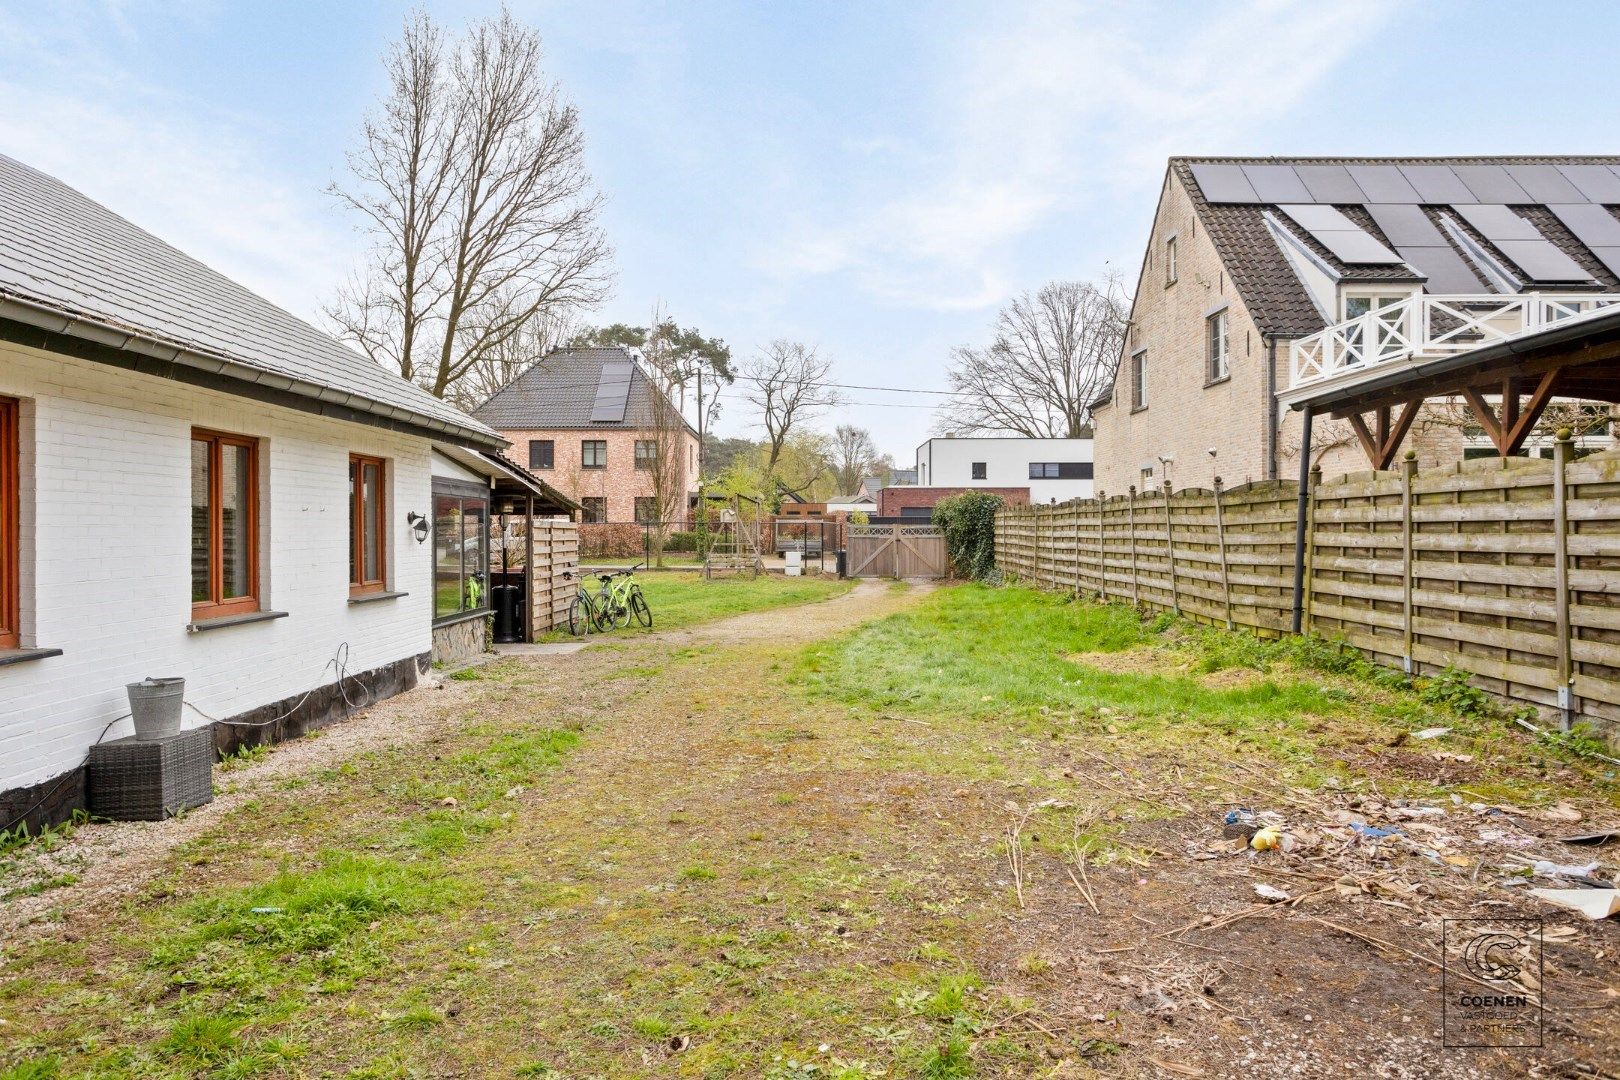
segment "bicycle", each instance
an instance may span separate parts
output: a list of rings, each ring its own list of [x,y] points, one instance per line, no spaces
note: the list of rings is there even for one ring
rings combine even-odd
[[[604,613],[598,609],[595,599],[586,588],[577,588],[575,596],[570,606],[568,616],[568,630],[574,637],[582,637],[594,631],[603,632],[610,627],[603,620]],[[565,571],[563,577],[570,580],[576,578],[572,572]]]
[[[650,608],[639,585],[633,579],[634,571],[645,565],[639,563],[628,569],[598,576],[601,583],[596,603],[597,608],[601,611],[604,622],[621,629],[628,627],[632,618],[645,628],[651,627],[653,621]]]

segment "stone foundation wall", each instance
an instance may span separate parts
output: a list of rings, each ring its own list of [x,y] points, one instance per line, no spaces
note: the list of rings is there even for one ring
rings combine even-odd
[[[433,627],[431,662],[439,666],[453,666],[461,664],[489,650],[490,617],[486,615],[440,626]]]

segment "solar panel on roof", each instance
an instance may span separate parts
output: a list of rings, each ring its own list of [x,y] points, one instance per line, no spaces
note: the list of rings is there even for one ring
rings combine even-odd
[[[1440,246],[1445,244],[1445,240],[1421,207],[1413,204],[1367,204],[1365,208],[1389,241],[1398,248],[1404,246]]]
[[[604,361],[600,374],[591,416],[591,423],[610,422],[623,422],[626,413],[633,361]]]
[[[1333,206],[1314,204],[1285,204],[1277,207],[1304,228],[1311,231],[1325,230],[1346,231],[1358,230],[1358,226]]]
[[[1535,202],[1501,166],[1491,165],[1455,166],[1453,170],[1480,202],[1498,204],[1515,203],[1519,204]]]
[[[1261,201],[1271,203],[1298,202],[1311,202],[1312,196],[1295,172],[1294,167],[1283,165],[1243,165],[1243,172]]]
[[[1544,239],[1534,225],[1506,206],[1491,204],[1463,204],[1455,207],[1456,211],[1487,239],[1493,242],[1506,241],[1531,241]]]
[[[1392,165],[1351,165],[1346,168],[1369,201],[1380,203],[1417,203],[1422,201],[1417,192],[1397,167]]]
[[[1534,281],[1540,282],[1590,281],[1592,276],[1565,253],[1549,241],[1540,239],[1536,240],[1514,240],[1492,241],[1496,246]]]
[[[1365,195],[1342,165],[1296,165],[1294,171],[1309,192],[1311,202],[1350,204],[1365,202]]]
[[[1596,203],[1620,203],[1620,177],[1606,166],[1597,164],[1558,165],[1559,170],[1581,191],[1588,201]]]
[[[1398,167],[1403,175],[1411,184],[1425,203],[1442,204],[1477,201],[1473,195],[1447,165],[1404,165]]]
[[[1620,246],[1620,222],[1603,206],[1592,204],[1557,204],[1549,208],[1580,242],[1590,248]]]
[[[1523,164],[1506,166],[1506,171],[1530,196],[1533,201],[1546,204],[1563,203],[1580,203],[1589,201],[1551,164]]]
[[[1425,288],[1431,294],[1464,295],[1490,291],[1483,285],[1470,267],[1450,246],[1420,245],[1416,246],[1398,246],[1397,250],[1403,259],[1427,278]]]
[[[1206,200],[1211,203],[1255,203],[1261,201],[1240,166],[1229,164],[1192,164],[1190,168],[1196,181]]]

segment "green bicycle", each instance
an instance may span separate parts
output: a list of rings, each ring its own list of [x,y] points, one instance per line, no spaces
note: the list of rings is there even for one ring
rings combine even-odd
[[[628,569],[608,574],[599,574],[600,587],[595,606],[601,614],[605,629],[609,627],[626,628],[633,617],[642,627],[652,627],[652,614],[639,585],[633,579],[634,571],[645,564],[637,564]]]

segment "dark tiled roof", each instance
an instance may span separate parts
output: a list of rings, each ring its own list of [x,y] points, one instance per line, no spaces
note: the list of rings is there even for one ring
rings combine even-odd
[[[194,354],[236,382],[258,384],[488,446],[501,445],[499,436],[467,415],[386,370],[326,334],[178,250],[50,176],[0,154],[0,298],[19,302],[19,311],[57,313]]]
[[[1265,221],[1268,213],[1347,281],[1420,281],[1404,266],[1346,265],[1278,211],[1276,203],[1207,201],[1192,170],[1193,165],[1244,165],[1305,167],[1300,176],[1316,183],[1333,176],[1346,197],[1352,193],[1334,166],[1405,166],[1431,198],[1422,202],[1432,219],[1447,205],[1439,196],[1450,190],[1454,199],[1468,189],[1457,178],[1479,180],[1479,166],[1533,166],[1514,174],[1544,199],[1585,199],[1567,179],[1591,167],[1620,166],[1620,157],[1288,158],[1172,158],[1169,167],[1187,191],[1237,289],[1262,332],[1288,337],[1307,335],[1322,329],[1325,322],[1273,237]],[[1620,278],[1562,224],[1544,202],[1536,202],[1529,191],[1513,205],[1551,242],[1591,274],[1594,282],[1585,289],[1620,290]],[[1339,200],[1332,203],[1375,238],[1389,242],[1362,206],[1394,195]],[[1457,223],[1488,251],[1500,258],[1502,253],[1459,219]],[[1460,258],[1478,272],[1467,252],[1451,244]],[[1502,170],[1485,170],[1501,180]],[[1514,190],[1526,190],[1515,181]]]
[[[618,346],[559,349],[545,356],[474,411],[476,418],[501,431],[539,431],[559,429],[644,429],[656,427],[657,392],[630,350]],[[623,422],[593,422],[592,415],[605,365],[615,361],[633,361]]]

